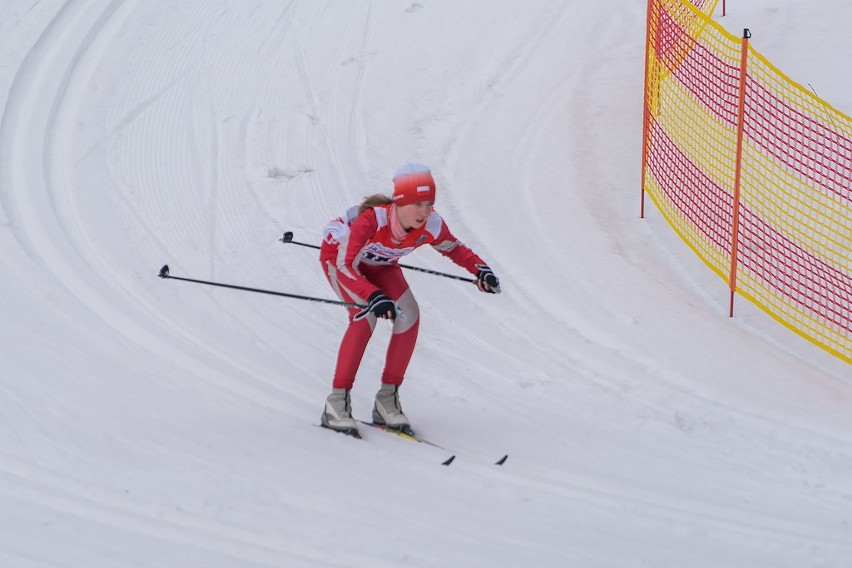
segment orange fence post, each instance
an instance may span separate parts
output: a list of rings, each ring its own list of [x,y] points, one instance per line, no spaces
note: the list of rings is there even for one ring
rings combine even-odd
[[[645,199],[645,180],[649,139],[649,109],[648,102],[649,74],[651,45],[653,8],[654,4],[657,0],[648,0],[647,7],[646,30],[646,41],[645,72],[643,96],[643,123],[642,162],[641,187],[640,214],[640,218],[644,219]]]
[[[740,198],[742,159],[742,150],[744,126],[746,84],[747,76],[748,40],[751,36],[750,31],[746,28],[743,33],[741,48],[740,75],[737,128],[736,156],[733,195],[732,229],[731,262],[729,279],[730,297],[729,317],[733,317],[734,299],[736,288],[736,283],[738,259]]]

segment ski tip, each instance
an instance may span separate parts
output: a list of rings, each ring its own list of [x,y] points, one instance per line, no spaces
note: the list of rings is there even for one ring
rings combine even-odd
[[[455,457],[455,455],[453,455],[443,462],[442,461],[442,465],[447,466],[448,466],[454,461]]]
[[[506,462],[508,458],[508,454],[506,455],[505,455],[494,464],[500,466],[501,466]]]

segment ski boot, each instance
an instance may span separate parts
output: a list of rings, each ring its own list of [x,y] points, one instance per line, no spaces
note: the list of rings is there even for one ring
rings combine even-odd
[[[321,426],[357,438],[361,437],[355,421],[352,417],[351,410],[351,404],[349,390],[345,389],[333,389],[331,394],[326,399],[324,410],[321,416]]]
[[[372,416],[373,416],[373,423],[383,425],[390,429],[414,436],[414,433],[407,418],[403,412],[400,405],[398,392],[399,386],[390,384],[383,384],[376,395]]]

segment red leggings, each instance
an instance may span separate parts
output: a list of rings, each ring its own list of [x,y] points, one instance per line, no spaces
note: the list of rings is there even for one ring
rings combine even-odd
[[[387,351],[385,365],[381,378],[381,383],[397,385],[402,384],[406,370],[414,350],[419,328],[419,308],[399,266],[370,266],[360,265],[360,272],[373,284],[398,304],[402,314],[394,320],[392,334]],[[333,381],[333,388],[351,389],[367,345],[378,319],[372,314],[358,321],[353,321],[353,317],[360,310],[349,307],[349,324],[344,334],[339,348]],[[324,254],[321,259],[323,269],[335,293],[344,301],[354,303],[366,304],[368,299],[358,297],[348,290],[338,277],[333,260]]]

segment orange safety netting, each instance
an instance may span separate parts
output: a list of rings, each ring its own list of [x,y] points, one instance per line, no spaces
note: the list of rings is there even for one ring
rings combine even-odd
[[[852,119],[793,81],[752,48],[746,39],[734,37],[709,18],[718,0],[690,3],[685,0],[649,0],[643,157],[643,187],[675,231],[713,271],[728,282],[731,289],[748,298],[782,324],[844,360],[852,363]]]

